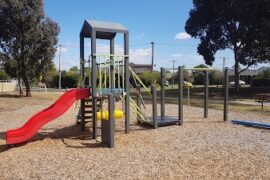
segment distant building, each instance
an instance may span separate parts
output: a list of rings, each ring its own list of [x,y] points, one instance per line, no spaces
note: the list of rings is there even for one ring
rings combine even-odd
[[[140,64],[130,63],[130,66],[132,69],[136,74],[140,74],[144,72],[151,72],[152,70],[152,65],[150,64]]]
[[[241,73],[240,74],[240,78],[239,76],[240,80],[241,80],[248,84],[251,84],[251,82],[254,76],[258,75],[259,74],[268,69],[270,69],[270,67],[261,67],[257,69],[248,69],[244,71]],[[232,67],[232,68],[228,70],[229,81],[231,82],[235,81],[235,76],[234,67]],[[239,72],[240,71],[243,69],[239,68]]]

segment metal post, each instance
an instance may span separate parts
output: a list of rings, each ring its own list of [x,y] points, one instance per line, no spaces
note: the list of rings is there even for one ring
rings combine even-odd
[[[153,84],[151,87],[152,95],[152,109],[153,119],[153,123],[154,129],[158,128],[157,113],[157,95],[156,88]]]
[[[110,56],[111,63],[110,66],[111,71],[110,69],[110,71],[111,75],[110,73],[111,79],[111,87],[109,87],[113,89],[115,88],[114,84],[115,86],[115,69],[114,64],[115,66],[114,60],[115,62],[115,58],[114,56]],[[110,54],[113,55],[114,55],[115,52],[114,47],[114,39],[111,39],[110,42]]]
[[[115,126],[114,111],[114,96],[111,94],[110,93],[108,97],[108,101],[109,117],[109,141],[108,146],[111,148],[115,147],[114,146],[114,140]]]
[[[114,100],[114,96],[113,94],[109,94],[108,97],[108,109],[109,115],[108,120],[104,119],[101,119],[101,139],[103,144],[111,148],[115,147],[114,146],[114,141],[115,127],[114,110],[114,104],[115,106]]]
[[[228,101],[229,95],[228,80],[228,67],[226,67],[224,73],[224,106],[223,110],[224,108],[224,113],[223,117],[224,121],[227,121],[228,119]]]
[[[136,89],[137,91],[137,105],[140,110],[141,110],[141,107],[142,101],[140,97],[141,93],[141,89],[140,85],[137,85]],[[137,123],[140,123],[140,119],[141,119],[139,115],[137,113]]]
[[[178,89],[179,93],[178,106],[178,113],[179,121],[179,125],[183,125],[183,112],[184,114],[183,109],[183,67],[181,66],[178,67],[179,78],[179,82],[178,86],[179,90]]]
[[[205,76],[205,85],[204,100],[204,118],[208,118],[208,107],[209,93],[208,85],[209,83],[208,71],[206,71],[204,72]]]
[[[125,98],[125,133],[129,133],[130,127],[130,111],[129,104],[130,92],[129,81],[130,77],[129,64],[129,35],[130,34],[126,33],[124,35],[124,46],[125,64],[125,75],[124,73],[125,79],[125,93],[126,91]]]
[[[161,68],[161,75],[160,73],[161,81],[161,88],[160,97],[161,99],[160,98],[161,108],[161,117],[164,117],[165,115],[165,69],[163,68]]]
[[[84,57],[84,39],[83,35],[80,35],[80,64],[81,80],[81,88],[84,88],[85,86],[84,78],[85,74],[85,68],[84,64],[85,66]],[[85,101],[83,98],[81,101],[81,105],[80,109],[81,107],[80,113],[81,111],[81,128],[83,132],[85,129]]]
[[[96,117],[97,117],[96,113],[97,109],[97,98],[96,100],[97,94],[97,80],[96,75],[97,71],[96,60],[96,32],[94,31],[92,31],[91,38],[91,50],[92,68],[91,76],[92,88],[92,111],[93,129],[93,138],[96,139],[97,137],[97,121]]]
[[[152,55],[151,59],[152,57],[151,62],[151,72],[153,72],[154,64],[154,42],[151,42],[152,50]]]

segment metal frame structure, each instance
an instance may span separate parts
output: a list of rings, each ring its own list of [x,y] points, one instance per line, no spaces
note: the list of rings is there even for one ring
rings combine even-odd
[[[96,139],[97,137],[97,98],[99,98],[99,95],[97,91],[97,56],[96,43],[97,39],[110,40],[110,58],[113,58],[115,53],[115,36],[119,33],[124,34],[124,59],[125,63],[124,67],[125,85],[124,90],[125,112],[125,132],[128,133],[130,128],[129,125],[130,116],[129,101],[130,92],[129,81],[130,74],[129,69],[129,32],[127,28],[120,24],[116,23],[100,21],[89,20],[85,20],[80,33],[80,58],[81,80],[81,88],[85,87],[85,81],[84,83],[85,75],[85,53],[84,51],[85,47],[84,38],[90,38],[91,40],[91,85],[90,83],[92,94],[92,108],[93,116],[92,114],[93,124],[93,138]],[[82,130],[86,129],[85,128],[85,105],[84,100],[81,100],[81,118]],[[114,82],[114,78],[112,75],[111,81]]]
[[[179,66],[178,69],[178,74],[179,78],[178,87],[179,92],[178,97],[178,113],[179,125],[183,125],[183,100],[184,102],[183,95],[183,88],[184,84],[183,77],[183,70],[187,70],[203,71],[205,76],[204,83],[205,81],[204,88],[204,118],[208,118],[208,114],[209,94],[209,71],[216,71],[216,69],[200,68],[185,68],[185,69],[181,66]],[[229,98],[228,79],[228,68],[225,68],[224,73],[224,89],[223,93],[224,99],[223,118],[224,122],[228,120],[228,102]],[[165,68],[161,67],[161,90],[160,94],[161,110],[161,117],[160,119],[164,119],[169,118],[165,116]],[[152,97],[153,109],[153,120],[157,121],[160,121],[156,116],[156,100],[155,102],[156,97]],[[170,70],[173,68],[169,68],[166,70]],[[152,91],[156,89],[152,88]]]
[[[204,72],[205,78],[204,83],[205,81],[204,88],[204,118],[208,118],[208,113],[209,95],[209,86],[208,88],[209,82],[209,71],[216,71],[216,69],[200,68],[185,68],[185,70],[189,70],[202,71]],[[227,66],[224,70],[224,87],[223,94],[224,98],[223,109],[223,120],[226,121],[228,120],[228,103],[229,97],[228,78],[228,69]],[[179,113],[180,115],[180,108],[182,112],[181,114],[182,118],[181,119],[183,120],[183,96],[179,98],[179,101],[182,102],[180,105]],[[183,74],[183,68],[182,66],[179,70],[179,72]],[[180,84],[183,86],[183,82],[183,78],[179,78],[181,79],[178,81],[182,81]],[[163,107],[160,108],[164,108],[164,105]],[[182,93],[181,93],[182,95],[184,94]],[[182,77],[184,76],[180,76]]]
[[[166,97],[165,90],[165,71],[166,69],[162,67],[161,68],[160,76],[161,78],[161,83],[160,102],[160,111],[161,113],[159,119],[160,123],[167,124],[176,124],[183,125],[183,67],[179,66],[178,69],[179,82],[178,83],[178,117],[175,118],[166,116],[165,113],[165,95]]]

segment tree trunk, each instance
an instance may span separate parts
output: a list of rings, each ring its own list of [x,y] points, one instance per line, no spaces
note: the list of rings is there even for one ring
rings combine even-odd
[[[21,84],[21,77],[19,72],[18,75],[18,83],[19,91],[19,95],[23,95],[23,92]]]
[[[235,84],[234,89],[235,87],[235,93],[238,94],[239,94],[239,89],[240,91],[239,86],[239,63],[237,54],[235,51],[235,63],[234,70],[235,74],[234,72],[235,76],[234,75],[235,79]]]
[[[22,76],[26,89],[26,97],[31,97],[30,84],[28,79],[26,75],[25,74],[24,72],[22,75]]]

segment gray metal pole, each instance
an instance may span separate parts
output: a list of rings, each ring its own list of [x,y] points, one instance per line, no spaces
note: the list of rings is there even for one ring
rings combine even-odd
[[[109,135],[110,141],[109,139],[109,144],[108,144],[110,148],[113,148],[114,146],[114,142],[115,126],[114,111],[114,95],[110,94],[109,94],[108,98],[108,102],[109,116]]]
[[[205,76],[205,85],[204,100],[204,118],[208,118],[208,107],[209,95],[209,91],[208,87],[209,83],[208,71],[206,71],[204,72]]]
[[[97,81],[96,76],[97,72],[96,59],[96,32],[94,31],[92,31],[91,38],[91,50],[92,68],[91,74],[92,90],[92,111],[93,129],[93,138],[96,139],[97,137],[97,118],[96,120],[97,114],[96,115],[97,108],[97,98],[96,100],[97,94]]]
[[[124,72],[125,80],[125,93],[126,91],[125,99],[125,133],[129,133],[130,127],[130,102],[129,104],[130,92],[129,81],[130,77],[129,64],[129,35],[130,34],[126,33],[124,35],[124,46],[125,64],[125,74]]]
[[[85,86],[84,78],[85,74],[85,69],[84,64],[85,66],[84,59],[84,39],[83,35],[80,35],[80,64],[81,80],[81,88],[84,88]],[[83,98],[81,101],[81,105],[80,109],[81,107],[80,113],[81,111],[81,128],[83,132],[85,129],[85,101]]]
[[[153,123],[154,129],[158,128],[157,115],[157,97],[156,88],[153,84],[151,87],[152,95],[152,111],[153,115],[152,120],[153,118]]]
[[[184,114],[183,109],[183,67],[181,66],[178,67],[179,78],[179,82],[178,86],[179,90],[178,90],[179,92],[178,107],[179,124],[179,125],[183,125],[183,112]]]
[[[223,107],[224,111],[224,115],[223,117],[224,121],[227,121],[228,119],[228,105],[229,95],[228,80],[228,67],[226,67],[224,71],[224,109]]]
[[[160,98],[161,107],[160,105],[161,109],[161,117],[164,117],[165,115],[165,69],[163,68],[161,68],[160,76],[161,80],[161,88],[160,97],[161,99]]]
[[[115,57],[113,56],[110,57],[111,63],[110,68],[111,82],[110,82],[112,87],[109,87],[113,89],[115,88],[114,83],[115,85],[114,81],[115,83],[115,69],[114,64],[113,62],[115,61]],[[113,55],[114,55],[115,52],[114,47],[114,39],[111,39],[110,42],[110,54]]]

